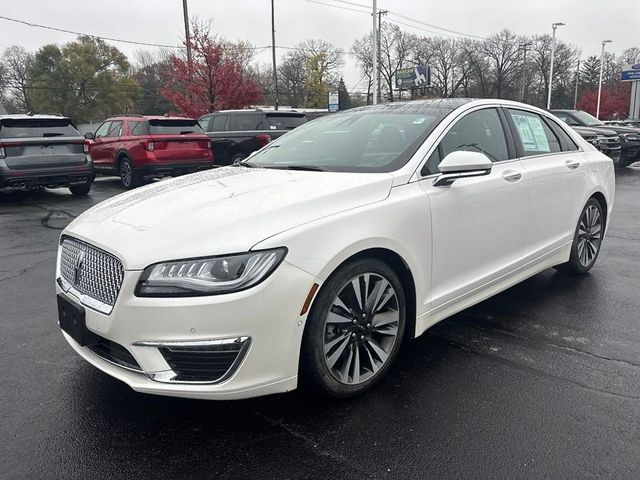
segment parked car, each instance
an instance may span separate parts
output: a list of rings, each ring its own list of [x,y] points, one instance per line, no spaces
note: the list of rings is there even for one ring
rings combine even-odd
[[[621,155],[621,144],[620,139],[616,132],[606,129],[602,129],[594,130],[590,128],[575,126],[574,129],[586,140],[593,145],[600,151],[611,158],[615,163],[619,163]]]
[[[640,129],[615,125],[606,125],[595,117],[586,112],[579,110],[551,110],[552,113],[571,126],[580,126],[587,127],[597,132],[602,132],[606,135],[605,130],[613,131],[619,136],[621,145],[621,154],[619,162],[616,165],[623,167],[631,164],[640,160]]]
[[[261,148],[291,130],[306,122],[305,114],[288,110],[279,110],[245,109],[243,110],[225,110],[202,116],[199,120],[201,125],[211,140],[215,163],[217,165],[229,165],[245,159],[253,152]]]
[[[596,261],[612,210],[615,184],[613,162],[552,115],[538,108],[505,100],[444,99],[360,107],[314,120],[279,138],[240,164],[147,186],[98,205],[78,217],[61,233],[56,284],[60,326],[67,341],[85,360],[140,392],[209,399],[235,399],[289,391],[304,383],[335,397],[348,397],[368,390],[388,372],[404,340],[421,335],[433,324],[553,266],[581,275],[589,271]]]
[[[141,185],[145,178],[163,175],[179,175],[205,169],[211,168],[213,161],[209,140],[195,119],[180,117],[128,115],[122,115],[106,119],[93,134],[89,133],[84,136],[91,140],[91,154],[95,170],[100,173],[120,176],[122,184],[125,188],[130,189]]]
[[[69,118],[57,115],[1,115],[0,120],[0,188],[31,189],[68,187],[74,196],[83,196],[89,193],[94,176],[91,159],[88,154],[88,144],[75,127]]]
[[[625,126],[635,128],[640,128],[640,119],[625,119],[627,120],[622,120],[604,121],[605,125],[612,125]]]

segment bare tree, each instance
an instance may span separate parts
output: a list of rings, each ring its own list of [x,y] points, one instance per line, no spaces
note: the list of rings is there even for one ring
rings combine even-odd
[[[283,94],[289,105],[295,108],[299,107],[302,103],[304,98],[304,86],[306,82],[306,63],[305,56],[298,50],[288,52],[280,61],[278,68],[278,77],[279,93]]]
[[[29,73],[29,69],[33,61],[33,54],[27,51],[24,47],[17,45],[12,45],[4,50],[2,57],[2,62],[5,72],[5,81],[7,85],[7,95],[11,97],[10,101],[14,103],[16,108],[26,112],[32,110],[28,89]]]
[[[343,54],[339,51],[331,44],[323,40],[314,40],[312,39],[298,44],[297,49],[304,58],[306,74],[305,81],[305,89],[307,106],[315,108],[321,108],[326,106],[328,100],[327,95],[330,87],[337,87],[339,79],[339,70],[344,64]]]
[[[488,38],[480,43],[481,49],[481,53],[486,57],[490,71],[492,83],[491,95],[500,98],[513,98],[516,88],[517,82],[514,81],[520,68],[520,56],[519,45],[523,42],[523,38],[508,30],[503,31]]]

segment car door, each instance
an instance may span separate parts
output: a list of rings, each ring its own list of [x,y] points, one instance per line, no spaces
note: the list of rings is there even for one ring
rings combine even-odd
[[[531,257],[539,257],[551,253],[572,240],[586,188],[586,165],[582,153],[570,139],[560,138],[562,127],[552,124],[553,120],[534,112],[509,107],[505,111],[512,130],[518,154],[522,163],[526,180],[525,185],[531,208],[528,220],[524,226],[531,249]]]
[[[230,163],[229,148],[229,140],[225,131],[228,117],[228,115],[214,115],[209,123],[208,132],[210,132],[214,135],[209,135],[213,156],[213,163],[216,165],[227,165]]]
[[[439,141],[436,148],[430,155],[421,172],[424,177],[420,183],[428,197],[431,209],[432,223],[432,288],[430,298],[432,312],[436,315],[439,310],[444,310],[463,301],[465,297],[475,293],[484,286],[502,277],[518,267],[527,250],[526,235],[523,230],[529,209],[528,201],[523,186],[524,172],[521,163],[515,156],[512,139],[503,113],[496,107],[477,109],[465,115],[454,123]],[[434,177],[438,177],[438,164],[447,154],[459,150],[481,151],[493,161],[491,173],[481,176],[458,179],[448,186],[436,186]]]
[[[105,138],[110,130],[112,123],[111,121],[104,121],[96,130],[94,134],[94,139],[91,145],[90,154],[95,168],[99,169],[103,169],[110,166],[110,162],[107,156],[107,146],[105,142]]]

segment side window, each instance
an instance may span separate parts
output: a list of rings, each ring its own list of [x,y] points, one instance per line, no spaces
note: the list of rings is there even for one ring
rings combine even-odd
[[[109,137],[117,137],[121,135],[122,131],[122,121],[114,121],[107,135]]]
[[[263,120],[264,114],[258,113],[252,114],[241,113],[234,115],[230,115],[227,127],[227,131],[252,131],[257,130],[259,125],[261,124]]]
[[[217,115],[219,116],[214,116],[211,122],[210,123],[210,127],[207,131],[224,131],[228,116],[224,115]]]
[[[451,127],[427,161],[421,172],[422,176],[439,172],[438,165],[448,154],[454,151],[473,151],[483,153],[494,162],[501,161],[509,159],[507,145],[501,121],[496,108],[489,108],[476,111],[466,115]]]
[[[521,151],[523,157],[561,152],[559,140],[542,118],[537,114],[520,110],[508,109],[509,114],[511,117],[515,126],[515,130],[516,143],[519,140]]]
[[[135,136],[140,136],[149,134],[148,133],[148,126],[146,121],[142,121],[138,122],[135,122],[135,125],[131,124],[129,125],[133,125],[131,128],[131,134]]]
[[[107,121],[102,124],[95,132],[94,136],[96,137],[94,138],[98,138],[106,136],[109,131],[111,127],[112,122]]]
[[[580,149],[574,141],[558,123],[551,119],[545,117],[545,120],[549,125],[552,129],[560,141],[562,151],[575,151]]]

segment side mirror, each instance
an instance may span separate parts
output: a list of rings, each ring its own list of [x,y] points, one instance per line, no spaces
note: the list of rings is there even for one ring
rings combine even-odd
[[[480,152],[468,151],[463,150],[450,152],[440,163],[438,167],[443,174],[436,179],[434,186],[449,186],[456,180],[460,178],[466,178],[486,175],[490,173],[492,168],[492,162],[486,155]]]
[[[88,140],[94,140],[95,137],[93,132],[88,132],[84,134],[84,138]]]

